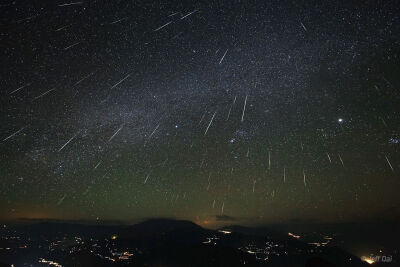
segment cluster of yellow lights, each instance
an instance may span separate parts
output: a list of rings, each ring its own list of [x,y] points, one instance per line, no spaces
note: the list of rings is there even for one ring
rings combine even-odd
[[[363,261],[369,263],[367,264],[371,264],[375,263],[375,260],[374,259],[370,257],[362,256],[361,259]]]
[[[301,237],[298,235],[296,235],[290,232],[289,231],[288,235],[296,239],[299,239]]]
[[[122,252],[124,253],[119,257],[119,260],[126,260],[130,259],[131,256],[133,256],[133,254],[125,251],[126,252]]]
[[[112,240],[116,240],[118,236],[116,235],[112,235],[111,238]]]
[[[218,232],[225,234],[231,234],[231,231],[225,230],[218,230]]]
[[[40,259],[39,260],[40,263],[44,263],[58,267],[62,267],[62,265],[56,262],[48,260],[46,260],[42,258]]]

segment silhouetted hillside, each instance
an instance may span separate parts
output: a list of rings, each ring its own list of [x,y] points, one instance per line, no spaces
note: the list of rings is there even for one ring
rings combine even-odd
[[[346,266],[369,266],[357,257],[337,246],[332,241],[322,245],[318,240],[313,243],[309,243],[311,239],[318,236],[317,232],[313,231],[301,236],[289,236],[287,232],[271,229],[267,227],[252,228],[235,225],[218,230],[205,229],[190,221],[166,219],[151,219],[131,226],[111,226],[78,224],[55,222],[45,222],[12,226],[0,229],[0,233],[3,238],[0,243],[0,247],[8,249],[0,251],[0,262],[22,266],[29,264],[35,266],[43,259],[57,262],[63,266],[205,266],[317,266],[321,267]],[[394,262],[384,266],[397,266]]]
[[[209,234],[215,233],[215,231],[205,229],[189,221],[165,219],[151,219],[129,227],[122,229],[118,235],[122,242],[130,243],[131,242],[136,244],[141,247],[150,248],[168,245],[168,246],[175,245],[179,245],[198,244],[205,240]]]

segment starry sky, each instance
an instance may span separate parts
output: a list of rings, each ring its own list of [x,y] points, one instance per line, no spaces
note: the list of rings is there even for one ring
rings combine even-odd
[[[400,218],[400,59],[400,7],[396,1],[300,1],[272,0],[190,1],[100,0],[14,1],[4,0],[0,6],[1,67],[0,72],[0,219],[11,220],[19,218],[134,222],[145,218],[166,217],[188,219],[204,225],[240,223],[252,224],[298,222],[345,222]]]

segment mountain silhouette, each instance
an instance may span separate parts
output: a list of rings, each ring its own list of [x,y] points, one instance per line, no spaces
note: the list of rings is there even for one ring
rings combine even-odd
[[[215,230],[206,229],[190,221],[167,219],[150,219],[131,226],[121,225],[94,225],[53,222],[43,222],[32,224],[20,224],[13,227],[13,235],[18,232],[21,240],[29,240],[28,247],[23,250],[16,250],[23,254],[9,255],[10,263],[17,259],[22,262],[34,260],[46,255],[51,259],[55,259],[63,266],[191,266],[294,266],[369,266],[358,258],[339,247],[331,246],[315,248],[302,239],[298,239],[288,236],[287,232],[275,230],[265,227],[252,228],[235,225]],[[1,247],[19,247],[17,240],[2,240]],[[121,253],[128,250],[133,256],[127,261],[119,261],[117,253]],[[9,263],[3,260],[0,254],[0,262]],[[49,243],[53,249],[48,251]]]

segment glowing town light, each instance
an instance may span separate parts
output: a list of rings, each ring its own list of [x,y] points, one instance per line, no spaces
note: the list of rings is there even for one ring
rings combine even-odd
[[[301,237],[299,235],[295,235],[295,234],[289,232],[288,235],[296,239],[299,239]]]
[[[375,260],[374,259],[370,257],[362,256],[361,259],[363,261],[369,263],[367,264],[371,264],[375,263]]]

